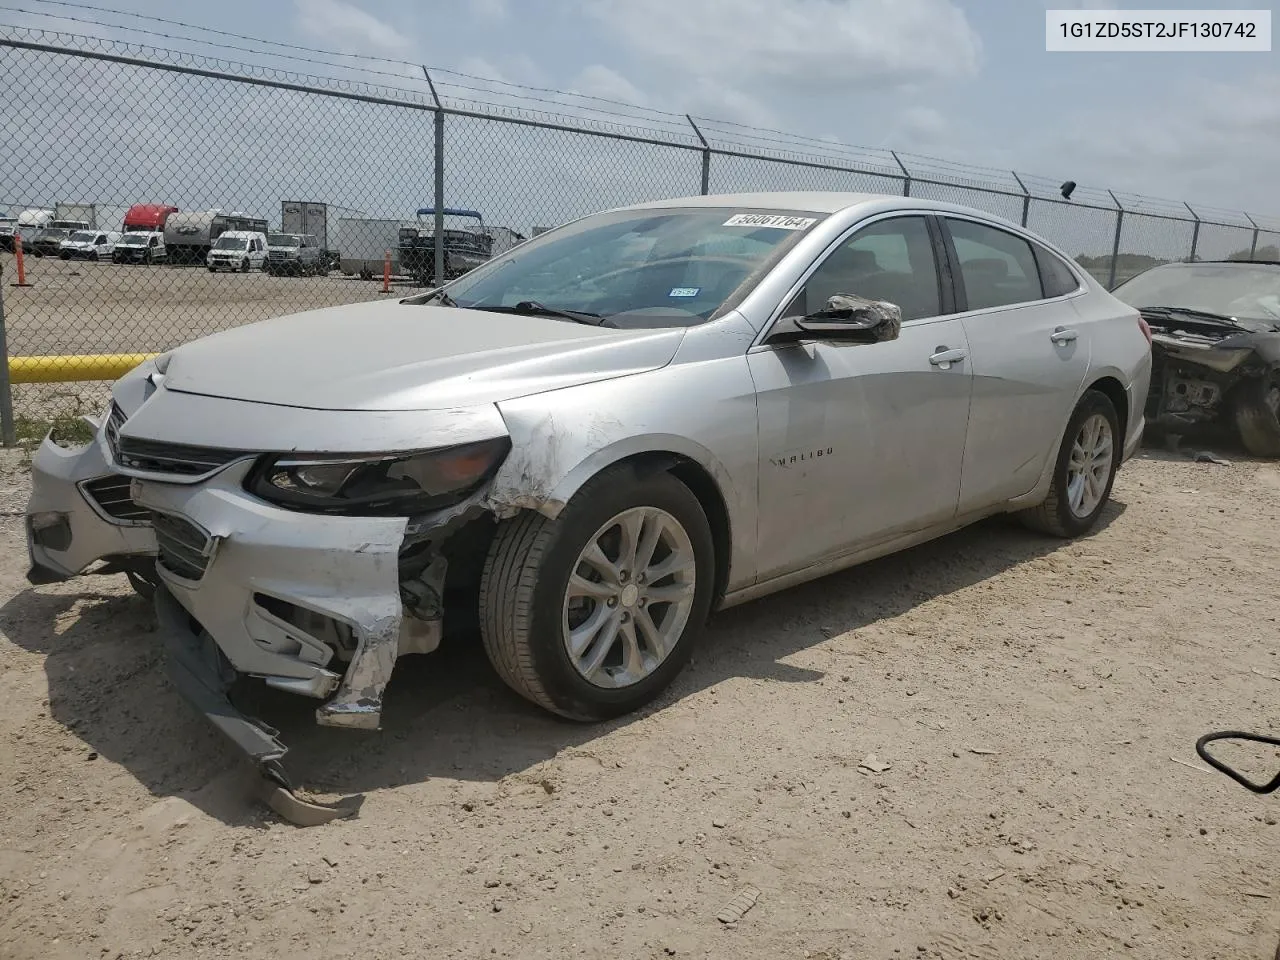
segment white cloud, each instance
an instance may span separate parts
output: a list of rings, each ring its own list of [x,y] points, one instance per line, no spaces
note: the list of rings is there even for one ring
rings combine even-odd
[[[1280,73],[1270,71],[1230,82],[1191,77],[1167,88],[1163,102],[1148,102],[1140,112],[1124,104],[1075,111],[1027,146],[1034,152],[1026,161],[1084,182],[1102,183],[1115,189],[1246,209],[1264,214],[1279,212],[1271,185],[1280,162]]]
[[[296,27],[303,33],[324,41],[328,45],[346,52],[371,52],[402,55],[411,45],[408,36],[402,31],[354,5],[343,0],[294,0]]]
[[[826,92],[835,84],[894,86],[922,80],[967,77],[978,72],[982,43],[962,12],[951,0],[665,0],[582,0],[586,12],[603,23],[617,40],[651,56],[676,64],[689,74],[707,76],[739,86],[767,83]]]
[[[571,92],[642,106],[649,105],[649,98],[630,81],[615,70],[600,64],[592,64],[583,69],[569,87]]]
[[[505,20],[510,13],[507,0],[467,0],[467,9],[473,17],[484,22],[499,22]]]

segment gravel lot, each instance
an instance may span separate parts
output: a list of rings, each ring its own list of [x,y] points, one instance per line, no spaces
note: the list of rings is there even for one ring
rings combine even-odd
[[[600,727],[560,723],[505,692],[473,643],[400,664],[379,735],[314,729],[305,703],[280,695],[265,701],[309,787],[369,793],[360,818],[304,831],[246,802],[243,768],[164,679],[149,609],[116,577],[32,590],[23,582],[26,470],[11,456],[0,488],[0,858],[0,954],[6,958],[197,957],[572,957],[901,958],[1270,957],[1278,935],[1277,800],[1253,795],[1200,765],[1192,745],[1201,732],[1229,727],[1279,732],[1274,525],[1280,512],[1280,467],[1237,460],[1226,467],[1149,451],[1122,470],[1107,523],[1094,537],[1064,546],[998,521],[721,615],[692,666],[653,711]],[[748,886],[760,897],[735,925],[716,915]]]

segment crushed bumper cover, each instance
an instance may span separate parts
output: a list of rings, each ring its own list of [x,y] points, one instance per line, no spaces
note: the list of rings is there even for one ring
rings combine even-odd
[[[274,688],[325,700],[315,714],[321,725],[378,730],[384,692],[400,650],[405,625],[399,587],[399,556],[407,521],[403,518],[358,518],[303,514],[272,506],[245,493],[242,484],[249,463],[234,465],[200,486],[145,482],[135,485],[133,498],[156,514],[158,577],[181,606],[201,625],[237,672],[262,678]]]
[[[300,826],[312,826],[355,815],[363,802],[363,795],[353,795],[333,804],[321,804],[298,795],[281,762],[287,750],[275,730],[260,721],[243,716],[230,702],[228,693],[238,673],[206,633],[193,631],[187,612],[163,584],[157,590],[155,599],[158,627],[165,647],[169,677],[179,692],[253,762],[261,776],[259,796],[264,802],[285,819]]]
[[[150,524],[135,517],[127,498],[127,479],[112,474],[100,436],[82,446],[63,448],[46,437],[32,460],[32,490],[26,513],[26,528],[31,567],[27,580],[36,584],[60,581],[80,574],[94,562],[105,559],[153,557],[157,548]]]

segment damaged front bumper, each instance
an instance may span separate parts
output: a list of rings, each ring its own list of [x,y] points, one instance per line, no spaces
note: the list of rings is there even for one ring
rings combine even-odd
[[[404,517],[355,517],[298,513],[267,504],[242,490],[248,462],[232,466],[199,486],[140,481],[134,484],[134,499],[153,513],[157,542],[157,574],[168,590],[212,638],[237,672],[264,679],[268,686],[325,700],[316,713],[318,724],[377,730],[379,726],[383,693],[400,652],[430,652],[439,642],[440,623],[404,617],[400,589],[399,555],[408,522]]]
[[[74,578],[100,559],[107,562],[102,572],[148,566],[156,551],[156,540],[145,512],[129,499],[129,479],[111,471],[100,434],[87,444],[64,448],[47,436],[32,459],[32,490],[26,513],[26,531],[31,565],[27,579],[36,585]]]
[[[1257,349],[1265,335],[1237,334],[1228,337],[1155,331],[1152,344],[1153,368],[1146,410],[1147,422],[1164,429],[1213,423],[1222,417],[1227,407],[1225,402],[1240,381],[1267,375],[1274,362]],[[1272,336],[1268,345],[1280,344],[1280,339]]]
[[[225,693],[238,675],[260,678],[270,687],[322,700],[315,713],[319,725],[379,730],[385,690],[399,655],[434,651],[441,639],[445,558],[435,549],[479,508],[480,494],[438,513],[418,518],[313,514],[282,509],[248,494],[243,486],[250,462],[233,465],[198,486],[135,480],[132,496],[153,515],[157,542],[157,611],[178,689],[252,760],[276,793],[267,801],[289,820],[345,815],[303,811],[280,762],[286,750],[274,731],[232,709]],[[406,549],[415,557],[412,576],[406,579]]]

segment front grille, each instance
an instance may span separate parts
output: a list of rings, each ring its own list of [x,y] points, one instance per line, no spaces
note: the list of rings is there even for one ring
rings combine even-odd
[[[213,539],[193,523],[179,516],[151,511],[150,515],[156,536],[158,562],[171,573],[186,580],[197,581],[203,577],[212,555]]]
[[[113,518],[124,523],[146,523],[149,519],[149,512],[135,503],[130,496],[130,478],[114,475],[108,475],[85,482],[82,486],[85,492],[104,513]]]
[[[173,474],[190,477],[200,476],[211,473],[237,460],[253,454],[244,451],[194,446],[126,437],[119,437],[112,451],[119,465],[130,469],[160,474]]]

